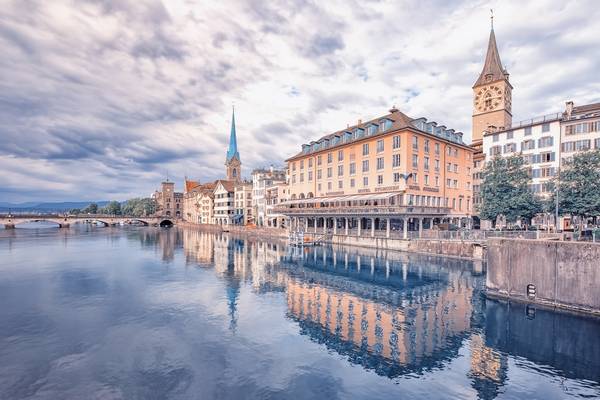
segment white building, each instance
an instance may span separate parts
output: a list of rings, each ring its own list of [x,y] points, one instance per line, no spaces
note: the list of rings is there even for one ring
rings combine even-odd
[[[548,182],[554,178],[558,172],[560,148],[561,122],[562,114],[557,113],[516,123],[509,127],[502,130],[485,132],[483,136],[483,149],[487,162],[496,155],[505,157],[517,154],[521,154],[524,158],[526,164],[530,165],[530,172],[532,179],[531,188],[534,193],[543,196],[550,195]]]
[[[251,182],[244,181],[236,184],[234,188],[235,216],[235,224],[247,225],[253,222],[254,218],[253,217],[252,196],[253,186]]]
[[[253,186],[252,199],[252,203],[254,211],[255,222],[257,226],[262,226],[266,225],[265,221],[266,217],[266,203],[265,196],[267,187],[271,186],[275,183],[286,183],[286,174],[285,170],[277,169],[271,167],[268,169],[255,169],[252,173],[252,182]]]
[[[214,190],[214,202],[213,223],[220,225],[231,225],[234,221],[235,210],[234,199],[234,181],[218,180]]]
[[[266,213],[266,218],[265,225],[272,227],[286,228],[286,216],[275,211],[275,207],[279,204],[289,199],[289,188],[286,182],[277,182],[265,189]]]
[[[561,166],[565,159],[577,152],[595,149],[600,149],[600,103],[591,104],[582,106],[575,107],[573,102],[566,102],[566,110],[562,121],[561,144]]]

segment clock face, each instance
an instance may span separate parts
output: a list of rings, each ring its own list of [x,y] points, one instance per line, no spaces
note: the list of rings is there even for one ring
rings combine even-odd
[[[481,112],[492,111],[498,109],[502,103],[506,93],[509,93],[507,89],[505,93],[499,86],[494,85],[484,87],[478,90],[475,96],[474,103],[475,110]]]

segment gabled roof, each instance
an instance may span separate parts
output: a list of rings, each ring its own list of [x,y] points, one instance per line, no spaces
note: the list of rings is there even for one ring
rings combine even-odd
[[[236,181],[226,180],[218,180],[216,181],[215,182],[215,186],[213,190],[217,191],[216,190],[219,186],[220,185],[228,192],[234,192],[235,182]]]
[[[200,185],[199,182],[185,179],[184,181],[184,185],[185,193],[192,191],[192,189],[193,189]]]
[[[496,42],[495,34],[492,27],[490,34],[486,56],[483,68],[481,73],[474,85],[474,87],[487,83],[500,80],[508,79],[508,72],[503,67],[500,58]],[[486,78],[489,74],[490,78]]]
[[[576,106],[572,109],[574,114],[579,113],[584,113],[594,111],[600,111],[600,103],[591,103],[593,104],[589,104],[580,106]]]

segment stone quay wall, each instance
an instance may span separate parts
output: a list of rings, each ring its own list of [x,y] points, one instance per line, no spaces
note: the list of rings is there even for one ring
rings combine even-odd
[[[546,307],[562,309],[582,313],[600,315],[600,244],[535,240],[505,239],[490,239],[487,244],[487,264],[486,293],[491,297],[501,298],[535,304]]]

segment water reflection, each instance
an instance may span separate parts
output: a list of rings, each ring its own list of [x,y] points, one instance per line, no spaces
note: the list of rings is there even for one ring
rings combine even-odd
[[[33,385],[51,378],[37,376],[47,361],[51,372],[56,362],[51,354],[64,354],[51,346],[76,347],[91,365],[111,378],[106,387],[125,398],[162,397],[188,398],[203,393],[204,397],[237,398],[397,398],[541,398],[600,397],[600,321],[486,300],[482,294],[485,278],[481,264],[453,259],[403,253],[335,247],[289,248],[283,242],[244,238],[189,229],[118,228],[80,228],[32,233],[0,231],[0,256],[16,263],[30,260],[24,248],[42,245],[54,249],[36,262],[55,262],[49,279],[38,279],[34,268],[25,270],[23,279],[13,280],[8,263],[0,268],[0,299],[6,307],[0,310],[0,365],[18,365],[17,369],[0,368],[0,397],[25,398]],[[138,352],[131,356],[133,373],[120,368],[114,373],[84,350],[96,347],[108,337],[119,342],[135,331]],[[111,256],[113,252],[133,268],[109,267],[110,263],[77,264],[88,257]],[[100,361],[112,353],[128,353],[129,347],[118,347],[120,351],[98,350]],[[25,343],[37,343],[35,356]],[[222,316],[225,323],[220,327],[211,323]],[[170,338],[165,329],[175,329],[178,335]],[[286,370],[291,376],[276,380]],[[51,361],[38,358],[47,354]],[[144,368],[138,368],[140,356]],[[158,259],[158,265],[147,260]]]

